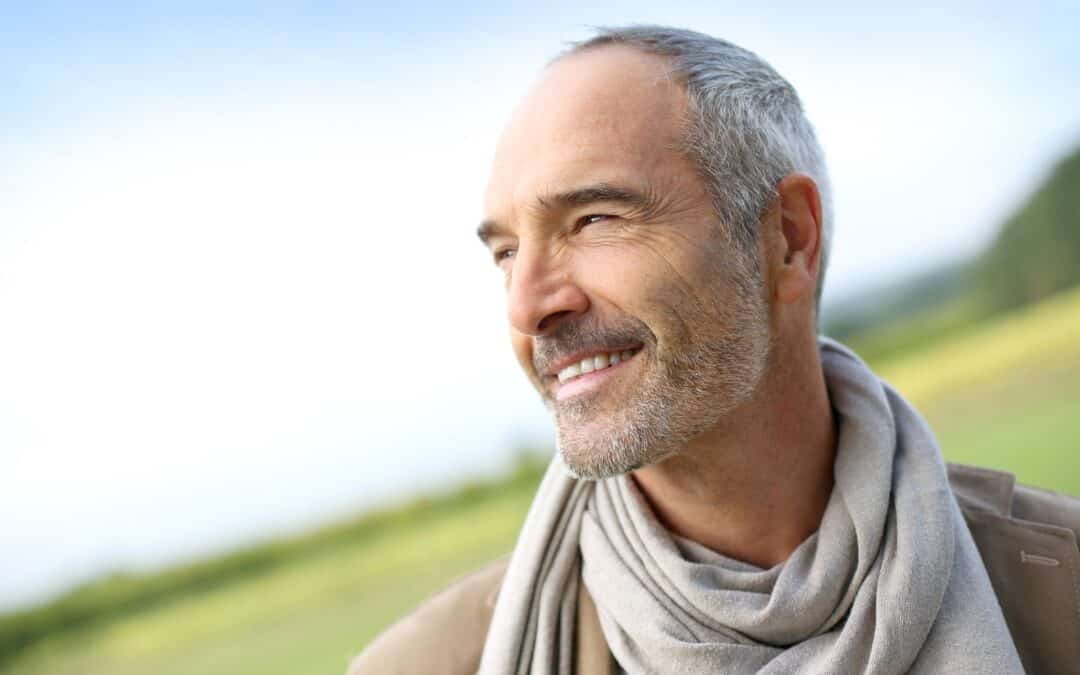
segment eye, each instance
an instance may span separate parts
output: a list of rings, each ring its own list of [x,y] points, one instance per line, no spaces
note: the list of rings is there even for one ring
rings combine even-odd
[[[503,248],[498,248],[493,251],[493,258],[496,265],[498,265],[511,258],[516,254],[516,249],[509,247],[501,247]]]
[[[590,225],[615,217],[607,214],[588,214],[575,221],[573,229],[575,232],[579,231],[589,225]]]

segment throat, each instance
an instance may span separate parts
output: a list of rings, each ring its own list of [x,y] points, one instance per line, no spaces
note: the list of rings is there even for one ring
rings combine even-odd
[[[739,442],[689,448],[660,462],[634,471],[632,475],[645,499],[660,523],[671,532],[727,557],[767,569],[783,562],[811,535],[818,530],[833,488],[835,451],[837,434],[832,411],[826,399],[816,425],[802,426],[799,432],[781,440],[739,438]]]

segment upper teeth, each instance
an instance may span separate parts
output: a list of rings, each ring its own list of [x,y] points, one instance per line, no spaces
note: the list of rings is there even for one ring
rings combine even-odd
[[[561,384],[580,375],[609,367],[630,359],[634,355],[634,350],[623,350],[625,351],[604,353],[586,358],[559,371],[557,377]]]

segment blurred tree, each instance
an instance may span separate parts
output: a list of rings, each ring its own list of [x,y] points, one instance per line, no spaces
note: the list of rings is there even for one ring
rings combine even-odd
[[[841,307],[826,307],[822,331],[851,345],[863,357],[873,361],[922,346],[966,328],[982,320],[1040,300],[1072,286],[1080,285],[1080,146],[1057,165],[1045,180],[1004,223],[990,247],[974,259],[958,261],[887,288],[875,289]]]
[[[1080,148],[1077,148],[1056,167],[1048,179],[1004,225],[990,249],[982,256],[976,267],[976,282],[982,302],[993,312],[1003,311],[1036,301],[1080,282]]]

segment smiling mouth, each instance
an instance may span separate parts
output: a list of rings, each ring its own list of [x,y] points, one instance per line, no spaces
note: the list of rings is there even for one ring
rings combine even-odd
[[[583,359],[560,370],[557,374],[557,378],[560,384],[565,384],[584,375],[605,369],[630,359],[641,349],[639,348],[601,353]]]

